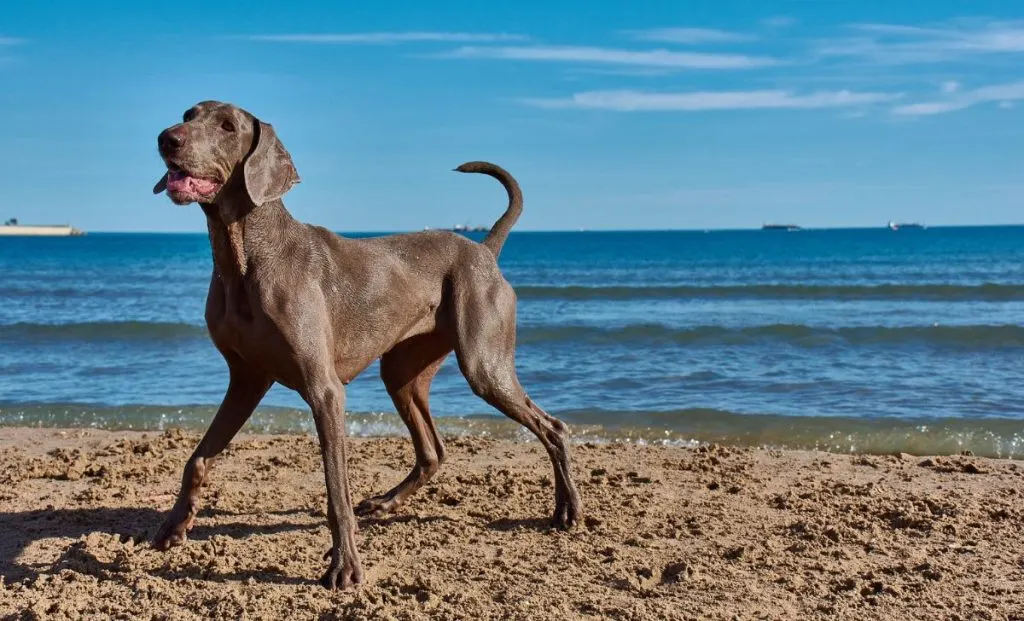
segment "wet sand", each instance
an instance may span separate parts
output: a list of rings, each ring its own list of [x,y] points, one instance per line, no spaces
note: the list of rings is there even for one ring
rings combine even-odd
[[[130,618],[631,619],[1024,619],[1024,464],[973,457],[856,456],[713,446],[692,448],[614,444],[574,446],[574,465],[587,519],[573,532],[556,532],[546,526],[553,493],[549,461],[538,443],[473,438],[448,440],[450,457],[438,476],[393,517],[361,521],[357,539],[368,582],[353,592],[331,593],[314,583],[326,567],[321,557],[329,546],[322,470],[315,440],[304,436],[241,436],[216,465],[204,491],[203,508],[185,546],[160,554],[147,543],[173,501],[182,467],[199,436],[182,432],[148,433],[0,428],[0,618]],[[407,439],[352,440],[349,461],[355,501],[388,488],[407,474],[413,454]]]

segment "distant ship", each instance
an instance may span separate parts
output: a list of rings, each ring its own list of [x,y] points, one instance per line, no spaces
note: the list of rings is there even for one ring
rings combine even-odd
[[[467,225],[461,224],[457,224],[450,230],[457,232],[488,232],[490,228],[481,226],[473,227]]]
[[[0,236],[80,236],[86,233],[70,225],[29,225],[19,224],[17,218],[11,218],[2,225],[0,225]]]
[[[895,231],[902,229],[923,229],[928,228],[924,225],[919,223],[898,223],[891,220],[888,224],[888,229]]]
[[[767,223],[762,225],[762,230],[779,230],[794,231],[801,230],[800,226],[793,224],[777,224]]]

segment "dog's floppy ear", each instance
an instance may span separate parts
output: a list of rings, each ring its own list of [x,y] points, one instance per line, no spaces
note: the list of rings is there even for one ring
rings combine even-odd
[[[167,187],[168,173],[165,173],[155,185],[153,189],[153,194],[159,194],[164,192]]]
[[[253,128],[255,134],[254,147],[244,163],[244,180],[247,193],[254,204],[259,205],[280,198],[294,186],[300,179],[290,155],[277,137],[273,128],[270,124],[254,119]]]

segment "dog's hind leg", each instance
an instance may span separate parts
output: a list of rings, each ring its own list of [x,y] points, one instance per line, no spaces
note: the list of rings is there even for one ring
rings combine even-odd
[[[493,279],[480,282],[469,277],[462,281],[464,286],[454,292],[456,315],[456,352],[461,370],[475,393],[504,414],[532,431],[547,450],[553,466],[555,482],[555,508],[551,523],[560,528],[570,528],[581,516],[579,495],[572,477],[565,424],[546,413],[527,396],[517,377],[515,367],[515,340],[516,318],[514,292],[504,279]]]
[[[413,338],[398,345],[381,358],[381,376],[399,414],[409,430],[414,447],[416,462],[409,474],[397,485],[386,493],[362,501],[356,508],[356,514],[380,516],[393,511],[399,507],[437,472],[444,460],[445,450],[443,442],[434,425],[429,408],[429,390],[433,379],[451,349],[446,338],[432,334]]]

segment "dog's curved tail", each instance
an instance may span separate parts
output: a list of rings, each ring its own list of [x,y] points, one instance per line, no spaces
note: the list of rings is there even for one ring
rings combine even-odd
[[[512,175],[502,168],[494,164],[483,161],[473,161],[462,164],[453,170],[466,173],[480,173],[488,175],[498,180],[506,190],[509,200],[507,209],[491,228],[482,243],[493,253],[497,259],[510,231],[519,218],[522,212],[522,195],[519,185]]]

